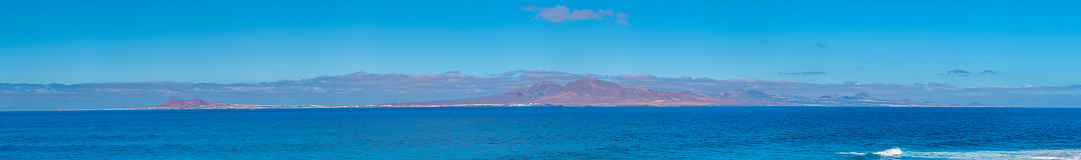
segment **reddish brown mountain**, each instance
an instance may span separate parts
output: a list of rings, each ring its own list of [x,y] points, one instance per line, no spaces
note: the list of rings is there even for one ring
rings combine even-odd
[[[530,97],[541,97],[553,94],[561,90],[564,86],[555,83],[551,81],[543,81],[530,86],[513,90],[504,94],[505,95],[521,96]]]
[[[615,83],[600,80],[592,78],[588,78],[575,81],[566,85],[555,94],[539,98],[529,102],[546,105],[583,106],[708,106],[731,105],[739,105],[739,103],[730,100],[705,98],[673,92],[658,91],[642,88],[631,88],[622,86]]]
[[[200,99],[177,99],[173,98],[162,104],[154,107],[156,108],[179,109],[186,109],[199,108],[202,106],[221,104],[226,104],[219,102],[202,100]]]
[[[490,96],[462,99],[436,101],[403,103],[394,105],[401,106],[421,105],[446,106],[462,105],[463,106],[480,105],[507,104],[559,105],[566,106],[707,106],[740,105],[740,103],[727,99],[714,99],[672,92],[658,91],[642,88],[629,88],[614,83],[591,78],[576,81],[563,86],[547,81],[538,83],[528,87],[521,88],[502,94]]]
[[[678,92],[679,93],[687,95],[695,96],[698,97],[709,98],[709,95],[705,94],[699,94],[689,90],[686,90]]]
[[[413,102],[397,104],[398,105],[461,105],[484,104],[518,104],[527,103],[538,98],[553,94],[559,91],[563,86],[550,81],[543,81],[524,88],[519,88],[502,94],[483,97],[479,97],[462,99],[447,100],[423,102]]]

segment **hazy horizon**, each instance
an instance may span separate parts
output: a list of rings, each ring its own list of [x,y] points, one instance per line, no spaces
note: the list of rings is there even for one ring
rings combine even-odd
[[[760,91],[776,95],[789,95],[811,97],[835,94],[847,96],[863,92],[868,93],[880,99],[897,100],[908,98],[914,101],[935,101],[962,104],[977,102],[994,105],[1028,107],[1077,107],[1079,95],[1064,93],[1081,89],[1081,85],[997,87],[955,87],[950,84],[933,82],[906,84],[870,83],[852,81],[841,83],[810,83],[791,80],[727,79],[714,79],[706,77],[660,77],[644,73],[635,73],[619,75],[584,74],[539,70],[518,70],[489,75],[469,75],[453,70],[441,73],[425,74],[384,74],[361,72],[338,75],[313,77],[304,79],[261,82],[229,83],[156,82],[123,82],[68,84],[22,84],[0,83],[0,94],[6,95],[0,105],[6,106],[5,110],[52,110],[56,109],[133,108],[154,106],[172,98],[192,98],[240,104],[304,105],[308,104],[327,105],[356,105],[427,101],[476,97],[499,94],[543,81],[552,81],[562,85],[583,78],[596,78],[631,87],[675,92],[684,91],[707,94],[743,89]]]
[[[357,1],[329,1],[318,3],[247,1],[0,1],[0,54],[0,110],[49,110],[61,107],[90,108],[147,107],[171,98],[196,98],[235,103],[284,104],[370,104],[462,98],[497,94],[544,79],[566,83],[566,77],[598,76],[627,86],[669,91],[689,90],[704,93],[749,88],[775,94],[814,96],[866,92],[881,98],[962,103],[977,102],[1000,105],[1044,107],[1081,107],[1081,73],[1069,68],[1080,68],[1081,21],[1074,20],[1081,12],[1073,8],[1081,2],[895,1],[635,1],[488,1],[481,3],[437,1],[383,2]],[[556,75],[565,77],[526,77],[522,75]]]

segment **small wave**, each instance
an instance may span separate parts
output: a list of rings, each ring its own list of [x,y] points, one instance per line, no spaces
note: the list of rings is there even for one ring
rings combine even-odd
[[[893,149],[889,149],[882,151],[873,153],[873,154],[885,157],[900,157],[905,152],[902,152],[900,148],[891,148]]]
[[[873,155],[883,157],[900,157],[900,156],[905,153],[899,148],[893,148],[891,149],[884,150],[882,151],[870,153]],[[869,153],[861,152],[838,152],[838,154],[844,154],[859,155],[861,156],[866,155]]]
[[[942,159],[983,159],[1006,160],[1081,160],[1081,150],[1077,149],[1049,150],[1032,150],[1010,151],[976,151],[954,152],[922,152],[908,151],[902,152],[900,148],[893,148],[885,150],[871,153],[873,155],[883,157],[908,157],[919,158]],[[838,154],[864,155],[868,155],[868,153],[860,152],[838,152]]]
[[[844,154],[859,155],[865,155],[868,153],[856,152],[838,152],[838,154]]]

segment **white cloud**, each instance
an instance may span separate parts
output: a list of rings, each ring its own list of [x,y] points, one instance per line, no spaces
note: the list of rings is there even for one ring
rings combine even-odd
[[[552,7],[542,6],[531,6],[523,7],[522,10],[529,12],[536,12],[533,19],[538,19],[556,23],[561,23],[582,20],[593,20],[602,21],[624,25],[629,25],[629,21],[626,19],[630,16],[625,13],[612,10],[613,9],[588,9],[572,10],[565,6],[561,5],[550,6]]]
[[[649,74],[641,73],[630,73],[632,74],[620,75],[616,76],[617,79],[650,79],[657,78],[654,76]]]

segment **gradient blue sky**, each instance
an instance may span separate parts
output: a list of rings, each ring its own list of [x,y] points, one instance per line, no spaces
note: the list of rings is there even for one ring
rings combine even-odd
[[[389,2],[363,1],[327,1],[308,3],[285,1],[194,1],[0,1],[0,83],[67,83],[169,81],[222,83],[276,81],[356,72],[421,74],[456,70],[473,75],[497,74],[518,69],[534,69],[614,75],[634,73],[646,73],[664,77],[707,77],[715,79],[754,78],[768,80],[793,80],[818,83],[842,83],[848,81],[907,84],[932,82],[949,83],[959,87],[1072,85],[1081,82],[1081,17],[1081,2],[1067,1],[1020,2],[1014,1],[585,1],[415,1]],[[522,11],[527,6],[553,7],[558,4],[573,9],[609,9],[627,14],[628,26],[604,20],[582,20],[557,23],[534,17],[538,12]],[[787,75],[778,72],[826,72],[821,75]],[[945,73],[956,69],[973,72],[967,76]],[[994,70],[997,74],[978,74],[984,70]]]

